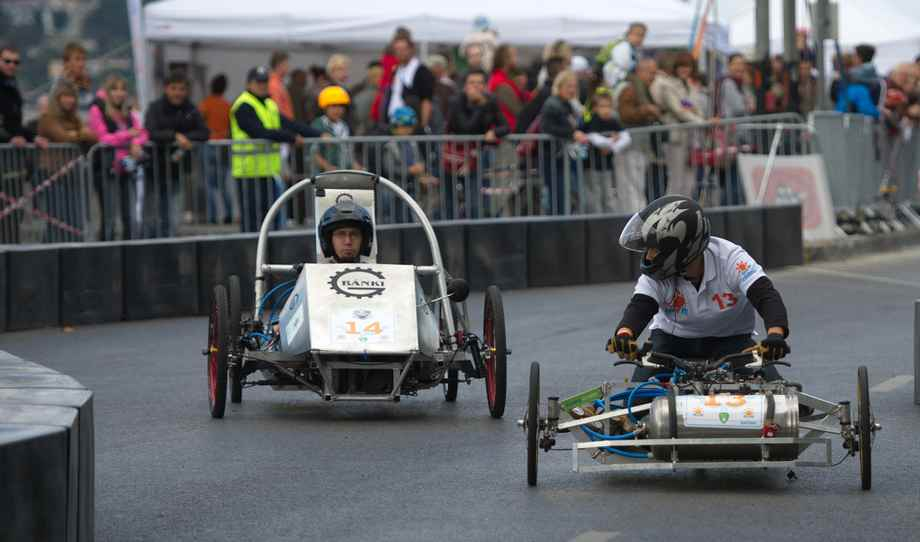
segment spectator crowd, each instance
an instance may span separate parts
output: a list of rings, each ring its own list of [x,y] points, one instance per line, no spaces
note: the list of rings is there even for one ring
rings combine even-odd
[[[368,168],[399,182],[439,218],[480,217],[490,213],[483,205],[493,192],[488,172],[509,161],[518,169],[533,168],[541,179],[535,206],[543,213],[633,211],[664,192],[699,197],[708,169],[721,169],[719,203],[744,203],[735,165],[702,152],[699,131],[718,140],[720,120],[770,113],[809,113],[817,109],[820,95],[807,34],[800,30],[795,63],[776,56],[759,70],[741,54],[729,55],[715,80],[700,71],[701,62],[688,51],[644,49],[648,27],[639,21],[594,54],[580,55],[564,39],[548,43],[536,61],[524,64],[515,45],[500,42],[500,34],[480,17],[461,44],[421,58],[410,31],[399,27],[379,57],[357,71],[348,55],[332,54],[324,66],[292,67],[289,54],[280,50],[246,73],[246,89],[240,96],[227,98],[228,74],[212,77],[209,95],[195,105],[189,98],[190,84],[184,73],[172,72],[162,82],[162,95],[140,114],[125,78],[112,74],[97,87],[86,72],[87,51],[76,42],[63,48],[63,70],[33,122],[24,122],[22,98],[15,77],[23,57],[14,45],[2,45],[0,59],[0,142],[19,148],[32,144],[41,150],[58,143],[76,144],[85,150],[100,142],[107,151],[95,153],[92,205],[101,208],[100,239],[167,236],[176,234],[176,195],[189,187],[181,183],[195,175],[207,197],[207,222],[240,223],[242,231],[255,231],[292,172]],[[839,55],[829,95],[837,111],[867,115],[893,134],[908,130],[920,120],[920,58],[898,65],[884,76],[873,65],[874,47],[865,43]],[[67,164],[45,157],[39,178],[51,175]],[[497,151],[510,134],[546,134],[544,138],[519,138]],[[390,136],[370,153],[367,136]],[[431,138],[407,136],[441,136],[437,147]],[[208,140],[234,143],[200,145]],[[679,127],[691,123],[700,131]]]

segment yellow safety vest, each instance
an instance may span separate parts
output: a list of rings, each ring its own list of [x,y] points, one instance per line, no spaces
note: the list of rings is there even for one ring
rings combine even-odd
[[[235,143],[232,148],[232,173],[234,178],[254,178],[263,177],[267,178],[280,175],[282,167],[279,147],[278,143]],[[231,108],[231,136],[234,141],[240,141],[252,139],[248,134],[239,127],[235,114],[238,108],[245,103],[253,108],[264,127],[268,129],[277,130],[281,128],[281,116],[276,103],[268,97],[262,102],[248,91],[244,91],[235,101]]]

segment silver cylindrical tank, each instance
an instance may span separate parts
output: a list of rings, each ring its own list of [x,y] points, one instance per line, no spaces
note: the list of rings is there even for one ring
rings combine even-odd
[[[747,395],[718,394],[714,395],[681,395],[671,398],[665,396],[655,398],[645,421],[650,439],[672,439],[671,400],[676,408],[676,438],[724,438],[761,437],[764,425],[769,422],[770,406],[767,396],[763,394]],[[760,445],[690,445],[678,447],[678,460],[761,460],[762,454]],[[772,422],[777,426],[774,437],[798,437],[798,400],[795,394],[773,395]],[[769,460],[795,460],[798,455],[798,445],[774,445],[769,447]],[[671,461],[671,446],[653,446],[652,451],[656,459]]]

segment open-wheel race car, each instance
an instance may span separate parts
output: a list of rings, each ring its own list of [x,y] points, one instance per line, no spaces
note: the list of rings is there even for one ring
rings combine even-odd
[[[870,408],[867,368],[858,367],[856,416],[853,420],[850,401],[832,402],[803,392],[801,385],[783,380],[766,381],[761,371],[770,365],[790,365],[782,361],[765,362],[757,349],[714,360],[686,360],[654,351],[646,344],[637,362],[619,361],[613,365],[631,364],[656,368],[656,377],[617,390],[609,381],[567,398],[549,397],[541,409],[539,363],[530,365],[529,395],[525,417],[517,422],[526,433],[527,481],[532,486],[537,484],[538,452],[554,450],[557,433],[571,433],[573,471],[596,471],[706,469],[787,469],[790,480],[795,478],[794,467],[836,466],[846,458],[858,455],[862,490],[871,489],[871,453],[875,432],[881,429]],[[831,437],[842,439],[844,456],[835,463]],[[810,460],[802,456],[813,446],[821,455]]]
[[[464,280],[450,277],[445,270],[436,233],[417,202],[390,180],[366,172],[336,171],[305,179],[291,187],[274,203],[263,220],[258,241],[255,270],[255,310],[250,314],[241,311],[240,278],[233,276],[213,288],[208,330],[207,367],[209,408],[213,418],[224,416],[228,382],[231,402],[241,403],[243,389],[252,386],[270,386],[276,390],[310,390],[326,401],[400,401],[401,396],[415,396],[419,390],[442,386],[446,401],[456,401],[459,383],[484,378],[490,416],[500,419],[505,409],[508,348],[506,344],[504,312],[500,290],[492,285],[485,292],[483,334],[479,336],[470,330],[466,301],[470,289]],[[363,236],[375,239],[374,202],[386,192],[410,209],[430,244],[432,266],[388,265],[376,263],[377,242],[362,244],[360,259],[342,264],[328,254],[329,238],[322,239],[317,227],[317,263],[282,265],[267,262],[268,230],[280,208],[309,187],[313,188],[317,220],[336,213],[358,212],[369,225]],[[430,294],[423,287],[422,277],[430,277]]]

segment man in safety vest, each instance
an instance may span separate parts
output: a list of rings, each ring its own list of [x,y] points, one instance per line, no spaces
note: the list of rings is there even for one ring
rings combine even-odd
[[[234,141],[232,159],[232,174],[237,183],[237,191],[241,208],[241,232],[254,232],[259,230],[263,219],[271,205],[279,196],[274,180],[281,175],[282,167],[279,143],[293,143],[301,147],[305,137],[320,137],[320,133],[309,126],[295,121],[282,115],[276,103],[268,96],[269,69],[262,67],[254,67],[248,72],[246,90],[236,99],[231,108],[231,136]],[[253,142],[249,140],[268,140],[269,142]]]

